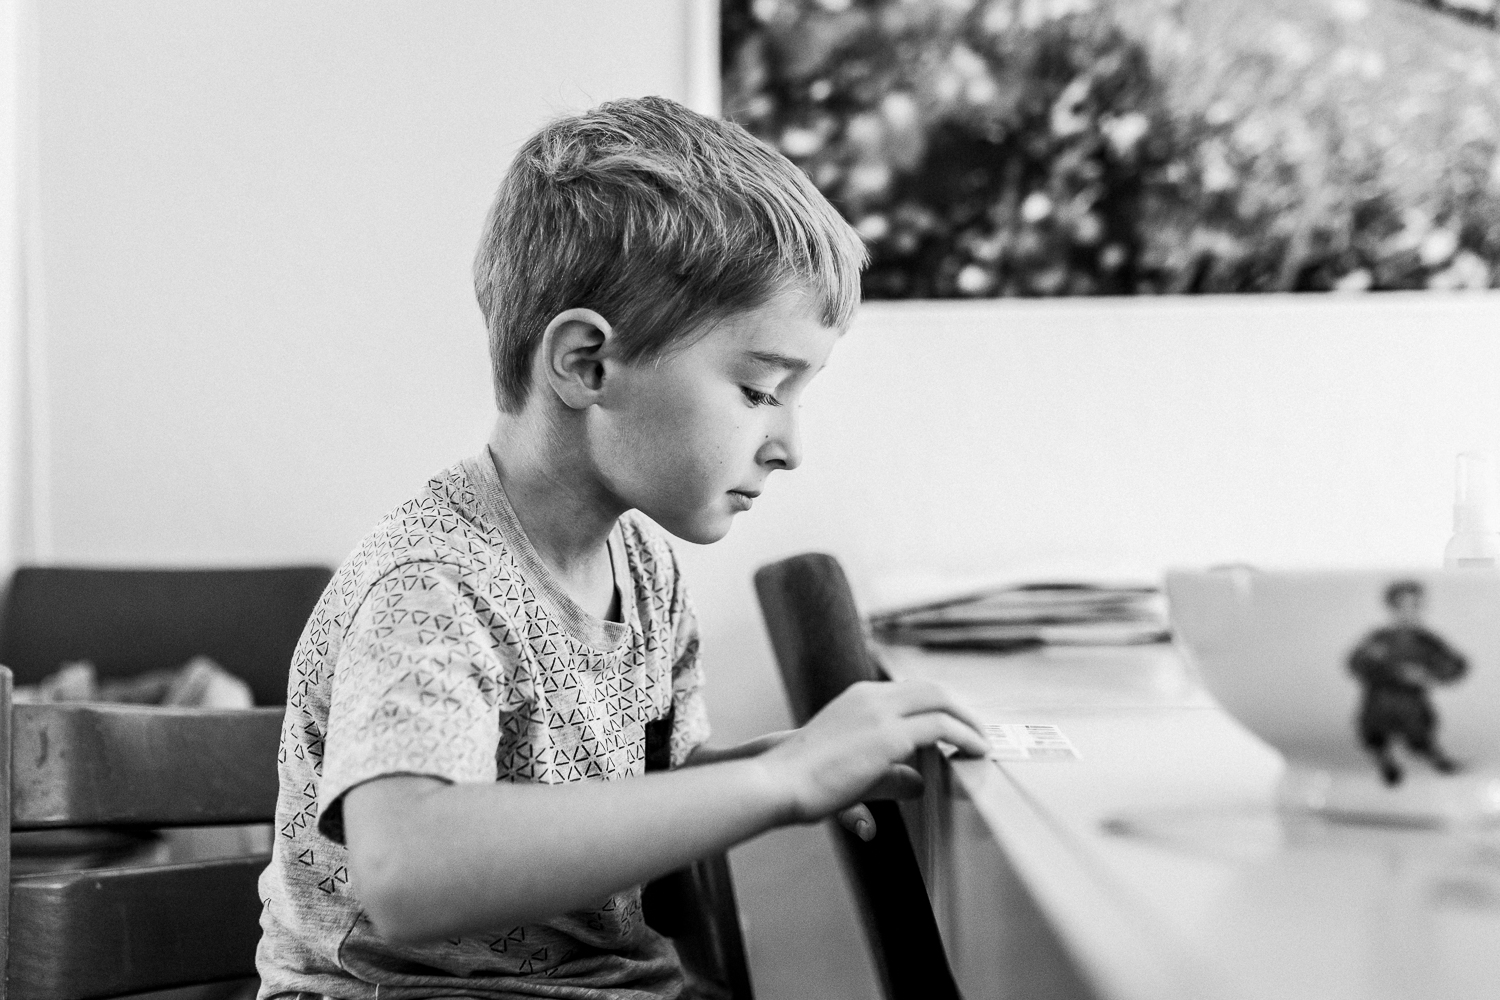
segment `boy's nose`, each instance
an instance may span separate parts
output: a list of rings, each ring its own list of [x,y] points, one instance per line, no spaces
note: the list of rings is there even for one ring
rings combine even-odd
[[[802,452],[798,422],[794,411],[785,413],[785,418],[778,423],[762,446],[757,457],[761,465],[774,469],[793,470],[802,463]]]

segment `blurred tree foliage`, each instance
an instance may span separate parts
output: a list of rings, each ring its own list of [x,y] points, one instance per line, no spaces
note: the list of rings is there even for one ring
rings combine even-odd
[[[1500,119],[1493,102],[1454,103],[1454,93],[1483,92],[1500,57],[1495,33],[1392,0],[724,0],[725,114],[775,145],[802,167],[863,235],[872,254],[864,292],[871,299],[1500,286]],[[1388,54],[1384,39],[1405,16],[1443,21],[1439,31],[1414,58],[1439,63],[1438,108],[1403,107],[1410,124],[1391,118],[1384,93],[1410,68]],[[1437,143],[1442,157],[1402,147]],[[1459,65],[1455,52],[1482,56]]]

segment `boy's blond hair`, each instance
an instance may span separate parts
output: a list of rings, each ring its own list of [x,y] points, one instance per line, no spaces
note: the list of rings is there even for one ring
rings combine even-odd
[[[655,356],[729,314],[760,305],[786,288],[807,292],[821,323],[845,329],[859,300],[859,273],[867,257],[859,237],[794,164],[738,125],[703,115],[665,98],[616,100],[548,124],[521,148],[500,187],[488,217],[474,265],[476,293],[487,322],[497,405],[506,412],[519,411],[528,395],[532,354],[550,320],[568,308],[592,308],[615,329],[623,361]]]

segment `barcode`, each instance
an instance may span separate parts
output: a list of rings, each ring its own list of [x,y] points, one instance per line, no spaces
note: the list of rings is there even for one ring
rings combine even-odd
[[[990,759],[1009,762],[1019,761],[1052,762],[1079,760],[1081,756],[1068,738],[1053,724],[1024,724],[986,725],[984,729],[991,746]]]

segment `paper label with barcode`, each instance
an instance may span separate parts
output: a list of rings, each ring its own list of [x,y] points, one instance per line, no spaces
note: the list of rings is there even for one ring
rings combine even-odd
[[[983,727],[991,745],[990,759],[1005,762],[1023,761],[1044,762],[1075,761],[1081,756],[1071,742],[1057,726],[1049,724],[992,724]]]

